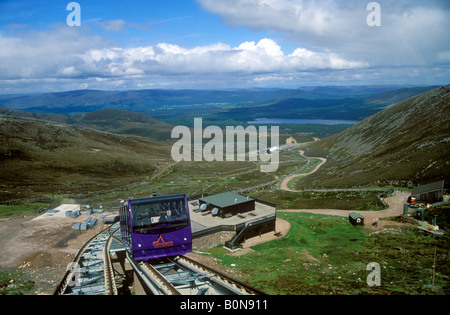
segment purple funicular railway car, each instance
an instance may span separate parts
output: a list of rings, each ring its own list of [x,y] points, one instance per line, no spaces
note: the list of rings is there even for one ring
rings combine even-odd
[[[120,221],[122,240],[128,251],[137,261],[147,260],[172,256],[183,255],[192,251],[192,236],[187,197],[183,194],[178,195],[162,196],[129,200],[121,203],[120,208]]]

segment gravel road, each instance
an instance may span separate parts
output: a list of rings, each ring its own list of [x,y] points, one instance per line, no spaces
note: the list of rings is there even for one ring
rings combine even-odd
[[[380,219],[399,216],[403,213],[403,206],[406,202],[408,197],[410,194],[407,192],[400,191],[396,191],[395,196],[386,198],[385,200],[390,206],[388,209],[379,211],[358,211],[365,219],[365,225],[370,228],[375,229],[372,225],[374,222],[378,222],[378,226],[377,229],[383,228],[387,224],[391,225],[395,225],[395,222],[387,222],[379,221]],[[347,210],[325,209],[293,209],[289,210],[278,210],[278,212],[286,212],[309,213],[338,216],[348,217],[351,212],[356,212],[353,210]]]
[[[306,176],[310,175],[318,171],[327,161],[327,159],[318,157],[315,157],[309,158],[304,155],[304,151],[300,150],[299,151],[300,155],[308,159],[320,159],[321,163],[316,166],[311,172],[302,174],[295,174],[285,178],[282,182],[280,186],[280,189],[292,192],[298,192],[297,190],[293,190],[288,187],[288,183],[295,178]]]

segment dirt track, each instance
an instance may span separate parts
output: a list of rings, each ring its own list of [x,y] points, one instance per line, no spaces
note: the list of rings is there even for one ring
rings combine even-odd
[[[75,222],[84,222],[88,216],[84,214],[76,219],[55,217],[43,219],[39,219],[35,216],[18,217],[0,221],[0,271],[5,271],[12,272],[19,271],[24,273],[26,278],[35,281],[35,290],[34,294],[51,294],[56,286],[62,278],[65,272],[68,263],[71,262],[78,251],[90,238],[102,229],[102,223],[92,230],[82,232],[70,229]],[[101,220],[100,216],[96,213],[96,217]]]
[[[290,176],[284,179],[281,184],[280,188],[287,191],[294,192],[298,192],[297,190],[293,190],[288,187],[288,183],[295,178],[306,176],[310,175],[318,171],[327,161],[328,160],[324,158],[316,157],[309,158],[304,155],[304,151],[300,150],[299,151],[300,155],[306,158],[311,159],[320,159],[322,162],[314,168],[311,172],[302,174],[298,174]]]
[[[370,228],[375,229],[372,225],[374,222],[378,222],[378,226],[377,229],[382,228],[386,224],[392,225],[396,222],[387,222],[379,221],[380,219],[385,218],[400,216],[403,212],[403,206],[407,199],[410,194],[406,192],[400,191],[396,191],[395,196],[386,198],[385,201],[390,205],[389,209],[384,210],[380,211],[362,211],[358,212],[365,218],[365,226]],[[309,213],[329,215],[348,217],[349,213],[356,211],[352,210],[347,210],[325,209],[294,209],[290,210],[278,210],[278,212],[288,212]]]
[[[387,198],[385,201],[390,205],[389,209],[381,211],[361,211],[361,215],[363,215],[365,219],[365,225],[370,228],[375,229],[372,225],[374,222],[378,222],[378,228],[382,228],[386,223],[378,220],[384,218],[400,216],[403,212],[403,206],[410,194],[402,191],[397,191],[395,196]],[[286,212],[311,213],[346,217],[355,210],[319,209],[295,209],[291,210],[277,210],[280,212]],[[299,191],[290,189],[287,184],[295,178],[311,175],[319,170],[327,161],[327,159],[318,157],[307,158],[310,159],[320,159],[322,162],[314,168],[310,173],[298,174],[290,176],[284,179],[280,186],[280,189],[292,192],[301,192]],[[304,151],[300,150],[299,153],[306,158]],[[395,223],[390,222],[391,225]]]

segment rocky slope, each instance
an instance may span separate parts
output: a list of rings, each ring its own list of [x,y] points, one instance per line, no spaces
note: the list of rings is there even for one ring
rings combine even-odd
[[[320,154],[327,157],[329,162],[316,174],[302,182],[300,186],[325,186],[329,187],[379,184],[414,185],[442,179],[448,179],[450,174],[450,84],[422,94],[394,105],[339,134],[310,145],[306,151],[308,155]]]

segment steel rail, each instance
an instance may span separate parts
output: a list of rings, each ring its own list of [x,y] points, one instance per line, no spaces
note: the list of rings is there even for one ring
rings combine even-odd
[[[54,295],[76,294],[78,293],[70,292],[72,288],[75,288],[77,283],[79,289],[97,282],[101,279],[104,278],[104,283],[94,288],[85,288],[89,290],[89,294],[102,294],[117,295],[117,289],[115,285],[114,272],[112,266],[109,248],[114,235],[118,230],[118,229],[111,234],[112,225],[95,235],[79,250],[72,263],[68,264],[68,269],[59,285],[55,288]],[[86,266],[81,267],[82,259],[89,256],[94,260],[90,262],[86,262]],[[81,273],[88,275],[88,279],[78,279]],[[103,254],[101,260],[93,255],[100,252]],[[96,269],[87,269],[100,264],[103,263],[103,266]],[[83,294],[83,290],[79,290],[79,294]],[[103,276],[99,276],[102,272]]]
[[[162,295],[190,295],[194,294],[225,295],[266,295],[261,291],[251,287],[223,273],[185,256],[180,256],[160,259],[156,261],[137,262],[127,251],[126,256],[136,274],[140,279],[144,290],[147,294]],[[93,237],[81,248],[61,282],[55,290],[54,295],[77,295],[81,294],[98,295],[118,295],[114,272],[111,257],[111,243],[118,238],[114,236],[120,229],[112,230],[114,225],[102,231]],[[73,279],[82,274],[85,276],[79,282],[74,284]]]
[[[189,258],[182,256],[160,259],[152,261],[137,262],[127,252],[127,257],[136,273],[141,280],[141,284],[147,294],[160,295],[261,295],[265,295],[265,293],[249,286],[220,272]]]
[[[116,234],[119,229],[119,228],[114,231],[113,233],[111,232],[112,228],[112,225],[108,230],[109,236],[108,240],[104,249],[104,263],[105,269],[104,267],[105,286],[107,289],[107,294],[110,295],[118,295],[117,287],[115,281],[115,277],[113,267],[111,260],[111,256],[110,251],[111,244],[114,239],[114,235]]]
[[[143,262],[142,265],[146,272],[150,275],[154,277],[154,280],[160,283],[160,287],[165,293],[166,291],[166,295],[181,295],[181,294],[164,276],[153,266],[149,263],[147,262]]]
[[[154,295],[181,295],[166,278],[159,272],[156,269],[153,265],[148,262],[138,262],[132,257],[128,251],[126,253],[127,258],[131,265],[135,273],[141,280],[141,285],[145,288],[144,291]]]
[[[108,227],[97,234],[95,235],[84,244],[78,252],[75,257],[73,261],[68,266],[70,265],[70,268],[68,268],[62,280],[58,286],[56,288],[53,295],[62,295],[69,281],[70,277],[73,273],[76,266],[79,265],[80,260],[82,256],[85,251],[94,240],[99,236],[106,231],[112,227]]]
[[[221,272],[185,256],[177,256],[176,261],[181,265],[191,269],[193,268],[204,273],[208,273],[213,275],[210,280],[228,290],[229,290],[229,294],[246,295],[265,295],[267,294],[242,282],[231,277]]]

